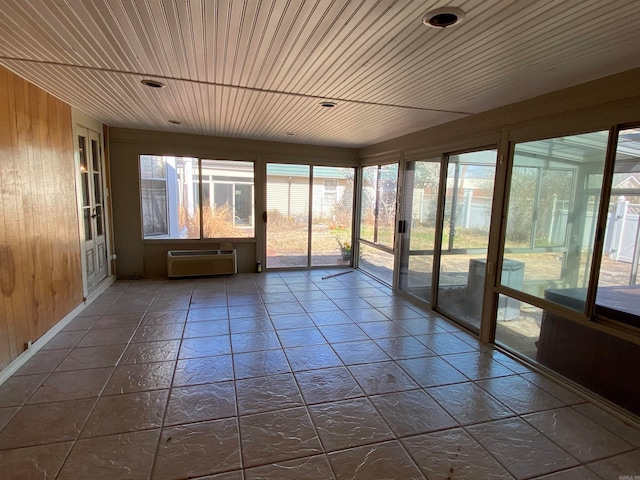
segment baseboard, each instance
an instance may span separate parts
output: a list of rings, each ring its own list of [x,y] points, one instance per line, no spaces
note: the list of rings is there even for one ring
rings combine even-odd
[[[23,352],[0,371],[0,386],[21,367],[50,340],[74,319],[115,281],[116,277],[112,275],[99,284],[97,288],[91,293],[87,299],[77,306],[37,340],[31,344],[29,348]]]

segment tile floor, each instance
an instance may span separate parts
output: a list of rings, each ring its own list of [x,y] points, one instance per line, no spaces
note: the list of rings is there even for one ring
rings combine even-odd
[[[416,307],[358,271],[324,280],[327,270],[239,275],[227,278],[167,281],[149,280],[116,282],[0,388],[0,479],[98,479],[168,479],[201,478],[222,480],[295,479],[599,479],[615,480],[640,474],[640,433],[571,392],[473,338],[455,326]]]

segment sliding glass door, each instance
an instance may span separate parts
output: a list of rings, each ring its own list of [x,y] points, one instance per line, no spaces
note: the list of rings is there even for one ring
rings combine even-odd
[[[444,198],[444,218],[441,237],[441,253],[438,274],[438,283],[436,305],[437,309],[450,317],[476,331],[480,328],[489,236],[497,154],[496,150],[491,149],[459,154],[448,155],[446,165],[446,186]]]
[[[402,200],[402,219],[400,224],[401,250],[400,257],[399,288],[413,296],[430,303],[432,299],[432,282],[438,206],[438,194],[440,177],[441,161],[440,157],[422,160],[406,162],[404,178],[404,196]]]
[[[351,254],[354,186],[354,168],[269,163],[267,167],[267,197],[266,268],[288,268],[318,266],[347,266],[351,264]]]
[[[397,188],[398,178],[398,163],[382,165],[368,166],[362,169],[361,202],[360,208],[359,249],[359,255],[358,264],[359,268],[369,273],[389,285],[393,285],[395,259],[394,252]]]

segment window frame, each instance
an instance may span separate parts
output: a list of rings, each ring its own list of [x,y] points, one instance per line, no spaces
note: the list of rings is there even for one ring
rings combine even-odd
[[[140,153],[138,157],[138,184],[140,207],[141,240],[143,244],[152,243],[174,243],[213,242],[230,241],[238,243],[247,242],[252,242],[256,240],[256,222],[255,218],[256,204],[255,188],[256,170],[256,159],[237,159],[217,158],[189,155],[173,155],[150,153]],[[172,199],[170,194],[169,179],[166,172],[166,162],[165,166],[165,175],[162,179],[165,183],[165,215],[166,233],[148,236],[144,231],[145,219],[143,201],[143,181],[158,180],[154,178],[143,177],[142,166],[142,157],[148,157],[164,159],[169,158],[179,158],[195,160],[197,164],[197,171],[192,178],[193,188],[192,199],[198,216],[199,228],[199,233],[197,237],[187,238],[182,238],[175,236],[170,236],[172,216],[170,203]],[[210,187],[210,201],[213,206],[213,190],[215,184],[220,183],[231,185],[234,196],[233,203],[235,227],[235,186],[240,183],[250,185],[252,194],[251,205],[253,214],[249,225],[252,229],[251,236],[206,236],[203,221],[203,186],[206,182]],[[251,175],[246,182],[239,182],[235,177],[229,181],[223,180],[212,174],[203,175],[203,162],[237,162],[251,165]],[[177,195],[173,195],[173,200],[178,201]],[[178,180],[181,175],[175,175]]]

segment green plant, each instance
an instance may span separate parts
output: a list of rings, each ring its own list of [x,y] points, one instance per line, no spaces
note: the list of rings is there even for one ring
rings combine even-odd
[[[351,257],[351,243],[347,241],[343,243],[337,236],[335,237],[340,247],[340,249],[341,255],[343,259],[347,259]]]

